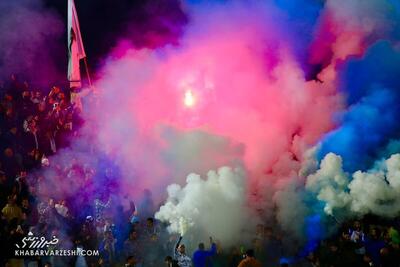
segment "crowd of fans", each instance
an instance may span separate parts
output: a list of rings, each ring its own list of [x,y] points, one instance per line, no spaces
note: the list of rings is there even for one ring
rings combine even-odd
[[[166,227],[151,217],[152,212],[137,211],[136,205],[130,200],[130,209],[126,210],[119,203],[115,202],[110,191],[99,191],[94,181],[100,180],[104,188],[112,188],[112,169],[106,167],[103,173],[96,173],[99,168],[92,162],[82,162],[72,158],[67,162],[53,166],[50,178],[62,184],[77,177],[81,177],[70,194],[57,191],[57,187],[41,174],[51,164],[48,158],[64,147],[68,147],[70,143],[83,123],[79,115],[82,111],[81,94],[77,89],[65,90],[55,86],[46,92],[32,88],[27,82],[20,83],[13,74],[8,82],[0,82],[1,101],[0,110],[0,138],[1,142],[0,173],[0,266],[89,266],[184,267],[236,267],[259,266],[274,267],[279,266],[324,267],[360,266],[393,267],[400,267],[400,237],[396,221],[371,224],[369,219],[343,224],[336,236],[326,240],[319,241],[310,249],[301,254],[285,258],[286,243],[291,241],[281,230],[259,224],[252,243],[228,248],[219,242],[210,238],[209,246],[201,243],[191,252],[184,246],[196,241],[170,234],[166,231]],[[87,257],[73,256],[60,257],[54,256],[18,256],[14,255],[15,247],[29,233],[49,239],[57,236],[57,248],[68,249],[80,249],[97,252]],[[152,202],[147,191],[148,202]]]
[[[79,116],[81,109],[80,93],[76,89],[65,91],[55,85],[47,92],[31,87],[27,81],[23,82],[19,81],[15,75],[11,75],[10,79],[6,81],[0,81],[0,94],[1,99],[0,108],[0,204],[2,215],[0,223],[1,266],[7,263],[12,264],[7,258],[16,243],[34,226],[44,226],[43,221],[49,219],[47,213],[52,212],[36,199],[37,180],[28,180],[28,173],[48,164],[48,157],[53,155],[60,149],[69,145],[69,141],[83,123]],[[66,203],[57,203],[62,206]]]
[[[310,266],[368,266],[387,267],[391,266],[396,267],[400,266],[400,251],[399,247],[400,241],[400,237],[399,233],[395,228],[395,221],[387,222],[375,222],[368,218],[364,218],[362,222],[357,220],[353,222],[344,224],[336,237],[326,240],[321,243],[316,251],[310,253],[307,257]]]

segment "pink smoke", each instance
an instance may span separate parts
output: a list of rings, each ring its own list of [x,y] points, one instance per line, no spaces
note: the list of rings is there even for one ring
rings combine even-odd
[[[310,55],[309,62],[313,64],[322,64],[324,67],[339,60],[344,60],[351,56],[362,56],[368,46],[386,34],[391,29],[391,24],[385,14],[389,14],[391,8],[389,4],[383,1],[371,0],[361,2],[357,0],[342,1],[328,0],[325,7],[320,16],[315,31],[315,37],[310,49]]]
[[[212,12],[204,13],[200,11],[192,15],[192,22],[178,48],[170,47],[154,51],[128,49],[125,41],[113,51],[96,86],[102,91],[100,109],[91,112],[102,115],[96,119],[100,124],[99,143],[110,153],[114,153],[123,170],[128,192],[149,188],[157,190],[174,181],[182,182],[187,173],[194,171],[202,173],[222,165],[242,164],[250,173],[251,181],[265,179],[266,175],[275,182],[300,168],[303,152],[318,141],[321,136],[333,127],[331,119],[333,113],[341,107],[340,96],[334,92],[334,74],[327,75],[323,84],[305,81],[303,72],[291,52],[293,44],[287,36],[287,31],[281,27],[279,12],[256,5],[248,7],[234,5],[229,7],[214,7]],[[184,106],[184,97],[188,89],[196,101],[193,107]]]

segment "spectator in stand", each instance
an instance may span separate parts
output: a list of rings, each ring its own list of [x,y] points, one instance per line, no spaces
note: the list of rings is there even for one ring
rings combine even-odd
[[[385,247],[385,243],[381,238],[381,234],[378,228],[373,227],[375,228],[371,228],[370,233],[370,234],[366,239],[365,244],[366,254],[367,252],[370,256],[375,266],[380,266],[380,251]]]
[[[185,246],[184,244],[181,244],[182,238],[182,236],[180,236],[174,248],[174,257],[177,262],[179,267],[190,267],[192,266],[192,262],[190,257],[186,255],[186,251]]]
[[[106,231],[104,234],[104,238],[100,244],[99,249],[100,253],[106,264],[111,265],[115,262],[116,258],[116,254],[115,247],[116,240],[113,235],[112,231]]]
[[[328,245],[326,254],[324,255],[326,256],[321,259],[321,263],[326,264],[327,264],[327,266],[335,267],[339,267],[341,266],[340,263],[342,259],[341,256],[341,252],[337,243],[337,241],[336,239],[335,239],[328,240],[327,245]]]
[[[179,267],[179,266],[176,260],[172,260],[174,259],[170,256],[166,256],[165,261],[164,259],[165,265],[167,267]]]
[[[360,242],[364,242],[365,240],[365,235],[362,229],[360,221],[356,220],[358,221],[354,221],[353,227],[354,228],[349,230],[351,236],[351,240],[356,243]]]
[[[340,257],[343,265],[346,266],[356,266],[359,261],[359,257],[355,254],[357,248],[357,244],[351,241],[350,235],[348,231],[344,230],[342,233],[338,244],[341,255]]]
[[[4,148],[9,147],[14,151],[16,151],[20,149],[21,141],[21,135],[16,125],[13,125],[9,127],[11,128],[6,129],[2,135],[0,136],[1,140],[1,149],[6,149]]]
[[[136,261],[134,257],[132,256],[128,256],[126,260],[125,267],[133,267],[137,266],[136,263]]]
[[[307,256],[307,258],[306,259],[308,264],[307,264],[303,267],[320,267],[321,265],[320,266],[320,261],[318,257],[314,252],[310,252]]]
[[[210,237],[210,248],[209,250],[205,250],[205,248],[204,243],[200,243],[198,246],[198,250],[195,251],[193,255],[193,263],[194,267],[204,267],[208,266],[211,267],[212,265],[211,261],[211,257],[216,254],[217,250],[216,244],[214,243],[213,242],[212,237]]]
[[[389,267],[394,266],[398,267],[399,265],[399,259],[397,258],[396,257],[390,249],[389,247],[385,247],[380,250],[380,262],[381,262],[380,266],[383,267]]]
[[[54,103],[58,102],[57,100],[57,96],[60,92],[61,91],[59,87],[55,86],[53,86],[50,91],[47,97],[47,99],[46,99],[49,105],[53,105]]]
[[[144,234],[146,239],[150,239],[153,235],[159,236],[160,234],[161,229],[156,225],[154,220],[152,217],[148,217],[146,221],[146,225],[144,229],[143,228]]]
[[[363,256],[363,261],[361,265],[363,267],[380,267],[376,265],[373,262],[371,255],[367,253],[366,252]]]
[[[12,246],[8,246],[7,249],[9,251],[5,252],[10,256],[10,260],[11,266],[23,266],[23,259],[19,258],[16,258],[14,254],[14,249],[15,245],[14,244],[20,244],[22,239],[25,234],[21,226],[16,218],[14,218],[9,222],[8,227],[8,232],[7,237],[6,244],[12,244],[14,245]]]
[[[2,163],[3,169],[8,179],[15,179],[16,176],[19,171],[20,171],[21,167],[20,163],[17,159],[14,154],[14,151],[10,148],[9,147],[5,149],[4,152]]]
[[[4,207],[7,203],[7,199],[8,193],[10,189],[9,187],[10,187],[7,180],[8,180],[4,172],[2,171],[0,171],[0,207]]]
[[[104,222],[104,217],[103,219],[104,211],[104,210],[110,207],[111,203],[111,199],[109,195],[106,194],[108,193],[102,192],[99,197],[94,200],[95,218],[96,222],[99,224],[103,224]]]
[[[84,248],[85,249],[95,249],[97,245],[97,241],[96,230],[93,224],[93,219],[89,216],[83,224],[80,232],[79,237]]]
[[[240,263],[238,266],[239,267],[260,267],[262,266],[261,262],[260,262],[256,259],[255,259],[254,255],[254,251],[251,249],[250,249],[246,251],[245,257]]]
[[[43,100],[42,95],[40,91],[34,91],[36,92],[32,92],[31,97],[31,99],[32,103],[36,105],[42,102]]]
[[[138,233],[134,230],[132,230],[129,235],[129,238],[124,242],[124,246],[123,250],[126,257],[130,256],[134,256],[137,262],[140,263],[142,258],[142,254],[141,256],[142,251],[140,242],[138,238]]]
[[[16,233],[17,226],[12,222],[17,221],[24,229],[33,226],[32,229],[36,229],[44,234],[60,223],[66,225],[59,220],[69,220],[70,216],[62,217],[67,213],[63,205],[55,207],[53,200],[40,203],[38,212],[36,201],[38,201],[35,190],[42,194],[39,183],[40,179],[27,177],[26,171],[30,172],[34,168],[40,168],[44,152],[48,155],[54,154],[57,148],[69,143],[62,139],[70,138],[71,120],[73,113],[68,100],[65,95],[59,87],[53,87],[49,95],[44,99],[39,89],[32,91],[28,82],[19,82],[16,75],[12,75],[8,83],[0,83],[2,87],[1,93],[4,93],[0,102],[0,146],[1,150],[0,161],[0,206],[3,212],[5,235],[0,234],[0,241],[11,238],[11,233]],[[7,260],[0,256],[0,265],[4,265]],[[63,200],[57,198],[57,202]]]
[[[67,206],[66,207],[66,202],[63,198],[63,200],[60,200],[59,203],[55,204],[55,208],[58,214],[65,218],[68,218],[69,216],[69,210]]]
[[[24,139],[24,146],[27,152],[34,150],[34,149],[39,150],[39,130],[37,126],[37,122],[35,118],[31,116],[30,115],[24,123],[24,132],[25,130]]]
[[[40,166],[41,166],[43,158],[44,158],[40,151],[38,149],[34,149],[31,151],[27,152],[27,154],[25,154],[23,160],[23,164],[26,169],[32,169],[37,168]]]
[[[15,105],[14,97],[8,92],[6,92],[3,98],[2,105],[3,110],[5,111],[3,116],[8,116],[10,115],[6,112],[10,110],[10,109],[12,110]],[[2,121],[5,123],[6,123],[6,121]],[[14,112],[13,115],[15,115]]]
[[[52,226],[56,225],[56,213],[54,200],[53,198],[49,198],[47,202],[41,202],[38,206],[39,219],[39,223],[48,224],[46,225]]]
[[[47,129],[47,131],[40,137],[42,137],[40,140],[40,146],[42,151],[44,155],[49,156],[54,155],[57,151],[57,147],[56,142],[54,138],[53,132],[49,129]]]
[[[9,195],[7,198],[7,202],[6,206],[2,209],[2,214],[6,219],[9,223],[12,219],[16,219],[19,223],[20,220],[22,220],[22,211],[20,207],[16,204],[17,195]]]
[[[20,113],[19,115],[21,119],[23,119],[27,117],[32,114],[33,114],[34,108],[34,103],[32,102],[31,95],[31,94],[27,87],[22,93],[22,96],[20,105]]]

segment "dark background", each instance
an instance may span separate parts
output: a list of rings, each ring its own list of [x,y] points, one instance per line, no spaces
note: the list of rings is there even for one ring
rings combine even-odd
[[[182,10],[178,0],[74,0],[78,14],[82,36],[89,64],[91,69],[95,69],[99,67],[102,61],[119,40],[123,39],[131,43],[133,47],[139,48],[146,47],[153,48],[162,46],[168,43],[175,44],[182,33],[188,19]],[[53,9],[60,17],[64,22],[66,26],[67,23],[67,0],[60,1],[48,0],[44,0],[45,7]],[[61,53],[57,53],[60,61],[64,60],[64,67],[67,63],[67,35],[66,30],[62,40],[56,40],[65,44],[65,57]]]

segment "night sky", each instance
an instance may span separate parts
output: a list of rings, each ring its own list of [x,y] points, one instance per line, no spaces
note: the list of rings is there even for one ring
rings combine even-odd
[[[115,47],[122,44],[126,47],[155,49],[167,45],[178,45],[191,20],[189,13],[183,8],[180,0],[75,0],[84,45],[92,77],[96,80],[96,75],[103,65]],[[0,42],[0,78],[6,80],[11,73],[21,75],[20,79],[29,80],[34,87],[43,88],[56,84],[63,86],[67,85],[66,75],[68,62],[67,43],[67,0],[21,0],[14,2],[0,2],[0,11],[5,15],[0,18],[0,27],[4,33]],[[312,29],[319,15],[319,11],[323,6],[322,0],[312,0],[309,8],[298,8],[299,2],[295,5],[290,0],[275,0],[278,7],[287,12],[288,22],[297,29],[298,35],[296,39],[298,43],[295,53],[306,74],[306,80],[314,79],[324,65],[307,62],[308,54],[307,46],[312,40]],[[305,19],[298,19],[298,9],[309,14]],[[199,5],[196,0],[188,0],[188,4]],[[15,31],[7,31],[11,26]]]
[[[188,19],[180,7],[179,0],[120,0],[116,1],[106,0],[75,0],[75,3],[79,17],[82,36],[89,63],[92,69],[98,68],[102,60],[113,47],[122,39],[130,41],[136,48],[147,47],[153,48],[164,45],[168,43],[175,43],[182,32],[184,26]],[[66,25],[67,18],[67,1],[62,1],[44,0],[46,7],[53,9],[57,12]],[[60,60],[65,61],[63,65],[66,69],[66,52],[63,59],[60,52]],[[64,42],[66,45],[66,33],[63,40],[55,40],[58,42]],[[157,41],[150,36],[158,36]]]

